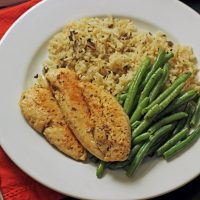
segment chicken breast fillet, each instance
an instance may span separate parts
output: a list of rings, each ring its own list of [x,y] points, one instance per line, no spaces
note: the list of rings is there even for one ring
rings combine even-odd
[[[128,117],[124,112],[122,108],[111,94],[91,83],[85,83],[78,81],[74,72],[68,69],[55,69],[50,71],[46,74],[46,78],[49,83],[54,95],[57,100],[69,126],[73,131],[77,138],[87,150],[100,159],[104,161],[121,161],[126,160],[130,151],[131,143],[131,132]]]
[[[47,139],[49,143],[53,145],[62,152],[76,160],[86,160],[87,155],[86,151],[76,138],[68,127],[64,119],[64,117],[55,99],[52,95],[50,90],[47,88],[43,88],[36,85],[23,92],[20,101],[20,107],[23,114],[25,118],[28,122],[34,129],[40,133],[44,134],[45,138]]]
[[[104,155],[104,161],[117,161],[126,160],[130,151],[131,145],[131,133],[128,116],[124,112],[122,108],[114,97],[109,93],[95,85],[91,83],[82,83],[82,88],[84,99],[86,100],[90,110],[91,115],[91,119],[95,125],[94,135],[94,139],[99,149]]]

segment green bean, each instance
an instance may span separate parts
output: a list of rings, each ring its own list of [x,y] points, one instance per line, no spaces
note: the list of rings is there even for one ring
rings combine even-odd
[[[200,118],[200,97],[198,97],[198,99],[195,109],[195,111],[190,123],[191,126],[196,126]]]
[[[151,126],[148,130],[148,132],[150,132],[152,134],[161,127],[165,125],[169,124],[176,121],[187,117],[188,115],[187,113],[183,112],[179,112],[172,114],[160,120]]]
[[[166,63],[163,68],[163,73],[161,78],[156,85],[150,94],[150,103],[154,101],[152,100],[155,100],[161,91],[161,90],[163,87],[163,86],[168,78],[169,70],[169,65],[170,64]]]
[[[154,146],[154,145],[158,139],[164,135],[171,130],[172,130],[172,125],[170,124],[171,125],[167,125],[161,128],[157,131],[155,133],[152,137],[150,137],[149,141],[142,146],[131,163],[127,171],[127,176],[132,176],[135,172],[136,170],[144,159],[148,154],[148,153],[152,146]]]
[[[172,129],[173,130],[171,130],[166,134],[162,137],[158,139],[156,143],[154,145],[150,150],[148,154],[148,155],[152,156],[149,154],[154,154],[157,150],[159,147],[160,147],[171,138],[172,133],[171,133],[174,129],[176,126],[177,122],[173,122],[172,125],[173,126]]]
[[[144,117],[144,119],[149,120],[147,119],[152,119],[153,117],[157,117],[156,116],[161,110],[159,104],[155,104],[146,114]]]
[[[149,131],[149,130],[145,133],[143,133],[140,135],[136,137],[132,140],[132,145],[135,145],[145,141],[146,140],[148,140],[154,132],[158,130],[160,128],[159,126],[157,130],[153,129],[151,130],[153,131]],[[164,122],[163,125],[166,125]],[[175,124],[172,125],[175,127]],[[167,124],[169,124],[168,122]]]
[[[139,103],[136,109],[132,115],[130,121],[131,124],[135,122],[136,121],[140,120],[142,116],[142,110],[148,105],[149,101],[149,97],[145,97],[141,103]]]
[[[119,103],[119,104],[123,106],[125,100],[127,96],[127,93],[123,93],[117,96],[117,100]]]
[[[140,148],[141,148],[143,144],[137,144],[136,146],[135,144],[133,148],[132,148],[130,153],[128,159],[129,160],[131,161],[135,156],[138,152]]]
[[[168,150],[181,140],[186,137],[189,132],[189,129],[187,128],[183,128],[183,129],[171,138],[157,150],[157,156],[161,156],[164,152]]]
[[[167,53],[164,57],[162,65],[163,64],[164,64],[168,62],[174,55],[173,52],[171,52]]]
[[[146,119],[150,119],[150,118],[154,117],[163,110],[178,96],[185,84],[186,83],[182,83],[176,87],[168,97],[166,97],[166,99],[158,105],[159,107],[158,109],[154,111],[154,109],[152,112],[151,108],[146,114],[144,118]]]
[[[107,164],[103,161],[101,161],[98,166],[96,170],[96,175],[99,179],[100,178],[103,176],[105,169],[105,164]]]
[[[138,127],[141,123],[141,121],[135,121],[135,122],[131,124],[131,130],[135,130],[133,129],[137,128],[137,125]]]
[[[172,102],[164,111],[160,113],[160,117],[161,117],[173,111],[177,108],[178,108],[182,105],[188,102],[193,99],[197,96],[197,91],[192,89],[193,90],[190,90],[184,93],[179,97]]]
[[[119,94],[117,99],[119,100],[121,96],[121,95],[125,95],[126,94],[127,95],[129,89],[131,84],[132,84],[132,80],[128,82],[121,93],[122,94]]]
[[[143,114],[149,111],[154,105],[159,104],[169,96],[175,89],[176,88],[181,84],[186,82],[186,80],[190,77],[192,73],[191,72],[187,72],[185,73],[175,80],[170,87],[169,87],[161,94],[148,106],[144,109],[143,110]]]
[[[125,101],[126,97],[127,97],[127,93],[123,93],[125,94],[121,94],[119,97],[119,100]]]
[[[143,91],[142,91],[139,99],[139,103],[141,103],[144,99],[144,98],[149,96],[150,93],[155,85],[156,81],[162,76],[163,70],[160,68],[159,67],[153,75],[152,73],[152,75],[144,87]]]
[[[169,63],[168,62],[166,63],[165,64],[163,68],[163,75],[164,73],[163,82],[163,87],[167,81],[169,77]]]
[[[129,115],[131,111],[133,103],[134,103],[134,100],[138,90],[138,88],[140,85],[146,73],[150,63],[150,58],[148,57],[146,57],[141,67],[137,73],[137,74],[134,79],[133,82],[130,86],[129,91],[128,89],[128,94],[124,104],[124,108],[125,112]]]
[[[132,84],[132,81],[131,81],[125,86],[124,91],[124,93],[127,93],[129,89],[131,84]]]
[[[130,112],[130,117],[131,115],[135,110],[137,108],[138,102],[140,96],[138,93],[135,98]]]
[[[134,130],[133,130],[132,134],[132,138],[133,138],[139,135],[145,131],[149,126],[152,122],[151,118],[150,120],[143,120],[138,127]]]
[[[174,121],[175,121],[179,120],[188,116],[187,113],[182,112],[178,112],[178,113],[173,114],[164,118],[153,125],[148,131],[155,132],[155,130],[156,130],[160,127],[166,124],[168,124]],[[150,119],[148,120],[143,120],[139,126],[132,132],[132,138],[133,138],[139,135],[147,129],[152,122],[154,120]]]
[[[150,71],[147,75],[143,83],[143,86],[145,86],[151,77],[155,72],[158,68],[162,66],[163,61],[165,54],[165,52],[164,51],[160,49],[157,57],[156,60],[152,66]]]
[[[158,131],[156,130],[154,131],[147,131],[146,133],[142,133],[142,134],[136,137],[132,140],[132,144],[135,145],[145,141],[146,140],[148,140],[155,131]],[[173,123],[174,128],[175,127],[175,123]],[[165,124],[163,123],[163,125],[167,125]],[[158,130],[160,128],[159,126]]]
[[[145,141],[148,140],[151,135],[151,133],[150,132],[147,132],[143,133],[140,135],[136,137],[132,140],[132,144],[135,145]]]
[[[169,135],[165,135],[161,138],[159,139],[158,140],[151,148],[148,153],[148,156],[152,157],[159,147],[163,145],[161,144],[164,144],[164,141],[165,143],[168,138],[169,140]]]
[[[178,120],[175,128],[172,133],[172,135],[174,135],[181,131],[184,127],[185,123],[187,119],[187,118],[187,117],[180,120]],[[181,111],[187,113],[186,107],[188,106],[186,105],[182,106],[183,109],[180,110],[181,113]]]
[[[139,145],[135,145],[132,149],[127,160],[121,162],[117,161],[119,162],[114,162],[109,165],[108,168],[113,170],[120,169],[124,168],[129,165],[131,161],[135,156],[141,147],[142,146],[140,143]]]
[[[177,108],[193,99],[197,96],[197,91],[192,89],[193,90],[190,90],[181,95],[174,103],[174,107],[172,107],[170,111],[172,111]]]
[[[165,152],[164,153],[163,155],[166,160],[168,160],[176,155],[178,154],[176,153],[178,153],[186,148],[193,142],[198,139],[198,138],[200,134],[200,126],[198,126],[196,130],[194,130],[191,134],[190,133],[186,139],[178,143],[174,146]]]
[[[124,160],[126,161],[119,162],[115,162],[111,163],[108,167],[109,169],[114,170],[121,169],[127,166],[128,164],[129,166],[130,160]]]
[[[182,118],[184,119],[179,120],[175,128],[172,133],[172,135],[176,135],[179,131],[182,131],[180,130],[184,127],[185,121],[186,123],[187,118]]]
[[[187,120],[186,121],[184,127],[190,128],[191,121],[194,114],[194,108],[192,104],[191,103],[190,101],[187,105],[186,110],[186,111],[188,114]]]

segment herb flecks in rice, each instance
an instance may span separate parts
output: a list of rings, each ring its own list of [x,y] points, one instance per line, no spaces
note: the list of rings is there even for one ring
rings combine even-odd
[[[103,18],[91,18],[87,17],[77,21],[71,22],[64,27],[62,31],[57,34],[50,40],[48,48],[49,53],[49,57],[43,66],[48,66],[48,68],[67,67],[74,70],[80,79],[86,81],[90,81],[103,87],[114,95],[116,95],[121,92],[126,84],[133,78],[141,63],[147,55],[154,61],[160,47],[167,51],[173,51],[174,57],[170,62],[170,80],[171,82],[175,80],[177,76],[186,71],[191,71],[193,74],[187,83],[187,88],[192,87],[200,91],[200,87],[196,79],[197,69],[196,64],[196,60],[191,47],[179,45],[171,42],[164,33],[160,32],[153,34],[149,32],[142,31],[138,31],[135,26],[134,21],[127,19],[120,19],[111,17]]]

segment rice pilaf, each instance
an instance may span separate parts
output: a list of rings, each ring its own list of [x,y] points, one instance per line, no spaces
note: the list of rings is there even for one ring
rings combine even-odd
[[[127,19],[121,19],[112,17],[100,18],[93,18],[85,17],[83,19],[71,22],[64,27],[62,31],[58,33],[50,40],[48,48],[49,56],[43,67],[44,71],[53,68],[68,67],[74,70],[80,79],[80,80],[92,82],[104,88],[115,96],[121,92],[126,84],[133,78],[145,57],[148,56],[154,61],[160,48],[164,49],[167,52],[172,51],[175,57],[170,60],[170,72],[169,79],[172,83],[181,73],[188,71],[192,71],[192,77],[187,81],[186,89],[191,87],[200,91],[200,85],[196,77],[198,70],[196,64],[196,60],[191,47],[175,44],[167,39],[167,36],[163,33],[159,31],[154,34],[136,29],[134,21]]]

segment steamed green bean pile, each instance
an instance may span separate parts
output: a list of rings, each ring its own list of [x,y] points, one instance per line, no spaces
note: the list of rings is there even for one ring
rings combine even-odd
[[[134,78],[126,86],[121,94],[117,98],[122,107],[129,117],[132,134],[132,148],[129,156],[127,160],[120,162],[105,163],[105,162],[97,160],[98,165],[96,174],[98,178],[102,177],[106,168],[114,170],[119,169],[124,169],[127,176],[132,176],[143,161],[150,155],[161,156],[168,161],[197,140],[200,134],[200,127],[199,123],[200,115],[200,98],[195,90],[193,89],[186,91],[184,89],[185,84],[191,75],[191,72],[184,73],[180,76],[168,87],[165,86],[168,79],[170,66],[168,62],[173,56],[173,52],[166,53],[160,49],[157,57],[153,64],[149,57],[146,57]]]

